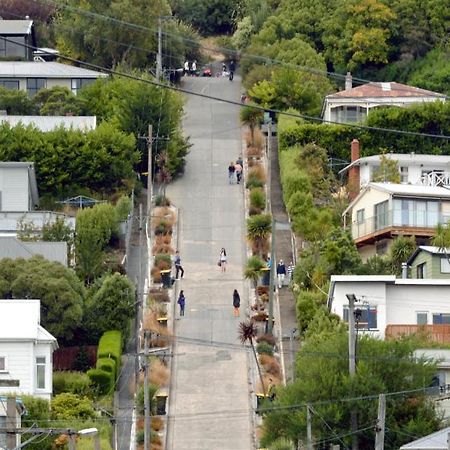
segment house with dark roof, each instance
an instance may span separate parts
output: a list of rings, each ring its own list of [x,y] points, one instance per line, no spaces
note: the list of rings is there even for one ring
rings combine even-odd
[[[27,19],[25,20],[0,20],[0,59],[5,60],[27,60],[31,61],[33,58],[33,47],[36,47],[36,38],[34,28],[34,24],[32,20]]]
[[[325,122],[344,123],[361,123],[365,121],[369,113],[373,108],[394,106],[399,107],[407,107],[414,104],[438,101],[445,102],[446,96],[442,94],[411,86],[394,82],[372,82],[355,87],[352,86],[352,78],[349,72],[346,77],[345,90],[326,96],[323,105],[322,112],[322,116]]]

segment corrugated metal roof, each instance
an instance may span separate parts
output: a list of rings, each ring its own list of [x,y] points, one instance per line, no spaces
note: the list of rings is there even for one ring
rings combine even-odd
[[[416,185],[403,184],[391,183],[386,183],[372,182],[367,185],[370,187],[384,191],[389,192],[395,195],[401,195],[423,197],[450,197],[450,190],[444,187],[438,186]]]
[[[42,131],[50,131],[60,127],[67,129],[75,129],[85,131],[96,129],[96,116],[0,116],[0,123],[7,123],[13,127],[19,124],[26,126],[32,125]]]
[[[32,20],[0,20],[0,35],[30,34],[32,30],[33,22]]]
[[[28,77],[37,78],[41,77],[50,78],[93,78],[106,77],[107,74],[87,69],[54,62],[4,61],[0,61],[0,78],[24,78]]]
[[[448,446],[447,439],[450,432],[450,426],[434,433],[411,442],[400,447],[400,450],[447,450]]]
[[[368,98],[366,97],[374,98],[409,97],[428,97],[445,98],[444,94],[439,93],[395,82],[379,83],[381,82],[372,82],[350,89],[345,90],[326,96],[326,98]]]
[[[50,261],[58,262],[66,266],[67,266],[67,243],[63,242],[23,241],[11,236],[12,237],[0,237],[0,258],[12,258],[10,259],[23,258],[28,259],[35,255],[40,255]]]

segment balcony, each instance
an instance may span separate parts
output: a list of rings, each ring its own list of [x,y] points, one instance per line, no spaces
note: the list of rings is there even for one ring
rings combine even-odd
[[[373,243],[383,238],[401,234],[429,237],[434,235],[435,229],[438,224],[445,224],[450,218],[448,214],[441,214],[435,211],[431,212],[397,209],[393,209],[379,215],[370,217],[360,222],[352,222],[351,229],[352,236],[356,244],[361,244]]]
[[[422,175],[422,176],[420,180],[420,184],[427,186],[446,186],[446,187],[450,186],[450,173],[444,172],[434,171],[427,174]]]
[[[450,344],[450,324],[419,325],[393,325],[387,325],[385,332],[386,339],[395,339],[404,336],[417,335],[429,339],[430,341],[442,344]]]

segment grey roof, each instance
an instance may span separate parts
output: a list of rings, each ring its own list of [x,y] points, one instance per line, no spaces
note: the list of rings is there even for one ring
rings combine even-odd
[[[32,20],[0,20],[0,35],[10,35],[19,34],[21,35],[30,34],[32,30],[33,22]]]
[[[41,255],[46,259],[50,261],[58,262],[66,266],[67,266],[67,242],[61,242],[27,241],[21,241],[15,237],[0,237],[0,259],[5,258],[9,258],[13,259],[20,258],[28,259],[35,255]]]
[[[107,74],[91,70],[55,62],[15,61],[0,61],[0,78],[18,78],[35,77],[58,78],[97,78],[107,76]]]
[[[62,127],[66,129],[76,129],[86,131],[96,129],[96,116],[0,116],[0,123],[7,123],[13,127],[19,124],[26,126],[32,125],[42,131],[50,131],[56,129],[54,128]]]
[[[400,447],[400,450],[447,450],[448,446],[447,439],[450,432],[450,426],[434,433],[411,442]]]
[[[424,251],[431,254],[439,255],[443,255],[450,254],[450,249],[446,249],[435,246],[421,246],[417,247],[413,254],[408,258],[407,263],[409,265],[411,265],[414,261],[417,256],[420,252]]]
[[[391,193],[395,195],[399,195],[423,197],[450,197],[450,189],[440,186],[414,185],[395,183],[372,182],[367,185],[380,190],[386,191]]]
[[[9,167],[14,168],[23,167],[27,167],[28,169],[30,188],[33,203],[36,207],[39,203],[39,197],[37,184],[34,166],[34,162],[9,162],[11,161],[3,162],[0,161],[0,168],[7,168]]]
[[[403,164],[407,163],[410,165],[430,165],[428,164],[450,165],[450,155],[428,155],[411,153],[407,154],[386,153],[384,156],[388,158],[398,162],[399,164]],[[350,164],[341,170],[339,173],[344,173],[348,171],[351,167],[356,166],[360,166],[364,164],[378,164],[382,155],[371,155],[373,156],[362,157],[354,161]]]

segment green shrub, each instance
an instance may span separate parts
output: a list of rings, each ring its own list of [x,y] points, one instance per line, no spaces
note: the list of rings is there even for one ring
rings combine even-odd
[[[163,254],[161,253],[155,255],[155,260],[154,265],[160,267],[158,266],[162,263],[169,266],[170,268],[172,264],[171,257],[171,256],[167,254]]]
[[[163,220],[162,220],[155,226],[154,233],[156,236],[161,235],[172,234],[172,227],[170,224]]]
[[[264,190],[260,188],[252,188],[250,192],[250,206],[256,208],[260,208],[258,209],[264,210],[266,202],[266,196]]]
[[[90,369],[87,374],[91,381],[97,388],[100,395],[104,395],[110,392],[114,382],[113,379],[113,374],[99,369]]]
[[[122,352],[122,333],[117,330],[112,330],[104,333],[100,339],[98,347],[97,358],[111,358],[115,361],[116,367],[116,376],[118,372],[120,367]]]
[[[136,441],[138,445],[140,445],[144,444],[145,436],[145,431],[143,430],[139,430],[136,434]]]
[[[254,241],[256,239],[260,238],[264,239],[268,237],[271,231],[272,219],[271,215],[267,214],[256,215],[252,216],[247,219],[247,234],[250,240]]]
[[[150,384],[149,387],[149,395],[151,406],[151,414],[154,414],[156,411],[156,403],[154,400],[155,395],[159,388],[158,386],[154,384]],[[136,400],[137,407],[140,414],[144,414],[144,388],[140,387],[137,393]]]
[[[95,417],[95,411],[92,402],[87,397],[83,397],[70,393],[63,393],[54,397],[51,401],[51,415],[52,419],[61,420],[84,419],[90,419]]]
[[[116,214],[119,221],[123,221],[127,220],[128,216],[131,211],[133,206],[130,197],[126,196],[121,196],[117,202],[115,206]]]
[[[105,358],[103,357],[98,359],[96,364],[96,368],[110,373],[115,377],[117,376],[116,365],[115,361],[111,358]]]
[[[170,206],[171,204],[170,199],[167,197],[163,195],[158,195],[155,200],[155,205],[158,206]]]
[[[257,345],[256,350],[258,354],[266,354],[272,356],[273,356],[273,346],[266,342],[259,342]]]
[[[254,176],[250,177],[248,177],[246,184],[246,188],[249,189],[258,188],[262,188],[264,185],[264,181],[263,181],[258,178]]]
[[[53,373],[53,395],[57,395],[61,393],[67,392],[83,396],[93,397],[93,387],[92,382],[88,375],[85,373],[74,371],[57,371]]]

